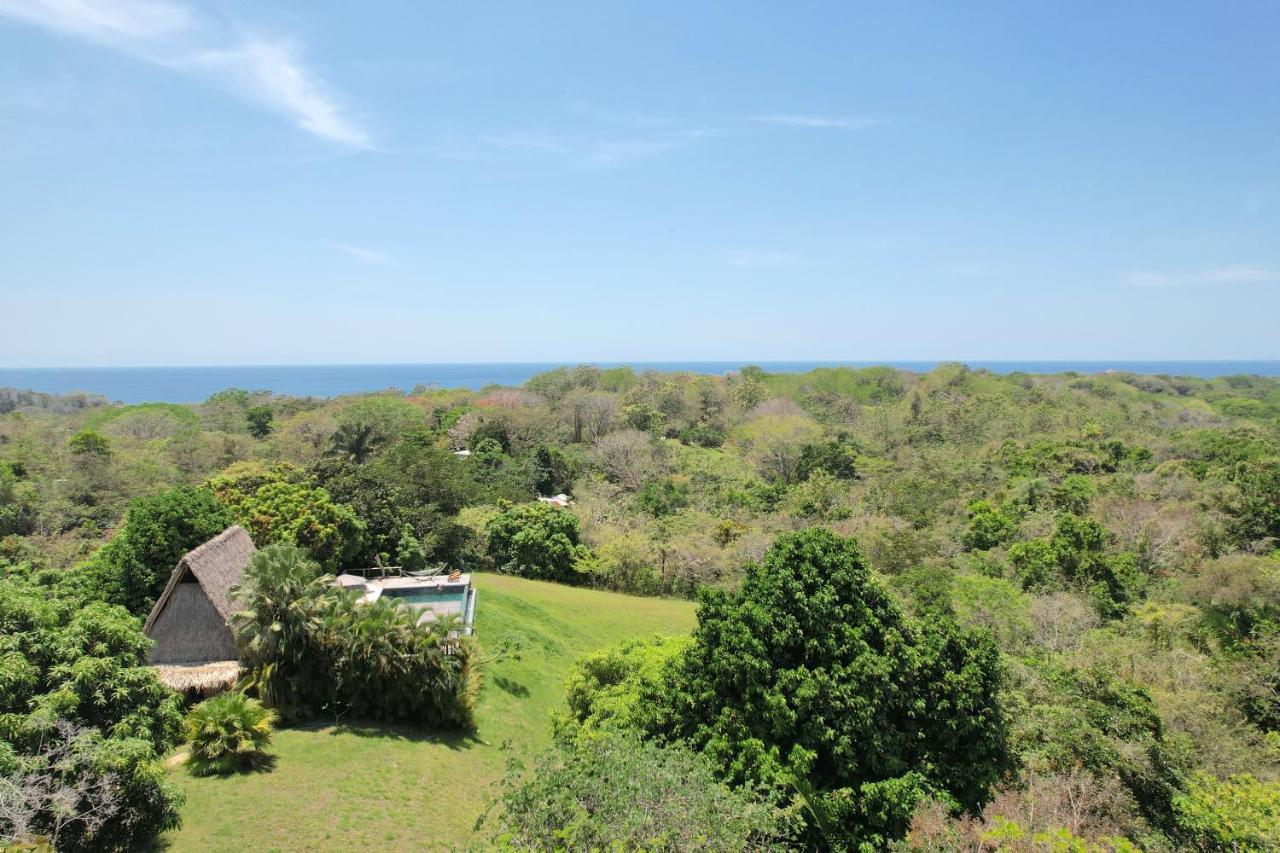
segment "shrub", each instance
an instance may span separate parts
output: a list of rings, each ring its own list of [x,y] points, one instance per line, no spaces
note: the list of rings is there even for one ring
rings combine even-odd
[[[318,711],[315,693],[317,686],[327,681],[328,668],[321,655],[319,634],[326,596],[334,594],[318,566],[295,546],[278,543],[255,552],[240,582],[232,591],[243,610],[233,615],[231,623],[239,650],[249,672],[249,682],[259,698],[287,720],[304,718]]]
[[[656,518],[660,518],[676,514],[690,505],[690,488],[688,479],[667,477],[657,480],[650,480],[637,492],[635,500],[636,506],[641,510]]]
[[[736,791],[717,781],[708,762],[683,747],[659,745],[626,733],[612,732],[581,740],[557,743],[536,758],[531,773],[523,774],[521,765],[512,763],[502,797],[489,808],[500,807],[492,840],[498,849],[555,850],[735,851],[767,848],[777,831],[777,818],[773,809],[743,791]]]
[[[1268,459],[1260,461],[1243,462],[1237,465],[1231,476],[1238,492],[1227,508],[1232,517],[1230,529],[1240,543],[1245,545],[1262,540],[1280,540],[1280,459]]]
[[[976,501],[968,506],[969,525],[962,538],[963,543],[968,549],[985,551],[1007,542],[1017,533],[1017,520],[986,501]]]
[[[585,551],[580,541],[580,526],[577,518],[572,512],[547,504],[537,502],[508,507],[487,522],[486,531],[488,540],[487,553],[499,571],[535,579],[575,582],[581,579],[575,565]]]
[[[1076,474],[1066,476],[1061,483],[1052,490],[1051,498],[1056,507],[1064,512],[1080,515],[1087,512],[1095,491],[1092,483],[1087,476]]]
[[[265,750],[271,743],[275,715],[258,701],[238,693],[229,692],[208,699],[195,706],[184,719],[184,736],[190,748],[188,765],[194,775],[224,775],[261,765],[265,757]]]
[[[1236,775],[1227,780],[1220,781],[1198,773],[1189,781],[1187,793],[1175,797],[1176,819],[1180,827],[1200,850],[1231,850],[1243,853],[1280,849],[1280,783],[1260,781],[1247,774]]]
[[[726,440],[726,436],[724,432],[708,425],[701,424],[692,426],[680,431],[678,438],[683,444],[707,448],[717,448],[722,446]]]
[[[668,711],[666,699],[674,682],[675,667],[691,642],[688,637],[658,635],[650,638],[637,639],[588,655],[576,662],[567,679],[566,688],[567,711],[556,719],[559,732],[590,733],[604,729],[629,729],[652,732],[667,728],[669,721],[664,716]]]

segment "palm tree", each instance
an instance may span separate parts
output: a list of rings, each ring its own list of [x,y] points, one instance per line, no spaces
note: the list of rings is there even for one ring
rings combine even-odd
[[[343,459],[362,465],[384,442],[384,437],[374,425],[366,423],[348,423],[339,427],[331,437],[329,449],[325,455]]]
[[[328,577],[302,550],[291,544],[277,543],[257,552],[246,569],[242,581],[231,589],[232,598],[244,609],[232,616],[231,623],[238,647],[248,669],[248,685],[266,704],[287,719],[299,719],[312,711],[317,687],[325,683],[322,655],[318,654],[314,641],[321,627],[327,600],[334,594]]]
[[[272,731],[275,715],[258,701],[238,693],[224,693],[196,705],[184,720],[184,735],[190,747],[188,765],[194,775],[225,775],[238,770],[258,766],[266,758],[265,751],[272,741]]]

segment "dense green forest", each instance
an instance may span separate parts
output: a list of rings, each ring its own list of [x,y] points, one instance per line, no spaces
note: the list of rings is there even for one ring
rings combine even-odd
[[[12,790],[57,782],[89,800],[94,778],[108,779],[122,807],[60,828],[60,847],[124,845],[177,823],[181,804],[156,761],[179,739],[181,704],[147,670],[140,625],[180,555],[232,523],[244,525],[260,548],[277,542],[308,577],[376,564],[496,572],[637,594],[698,598],[698,625],[692,636],[637,641],[581,660],[571,679],[553,749],[513,776],[494,808],[495,842],[527,850],[627,840],[623,846],[980,849],[1275,849],[1280,833],[1280,379],[994,374],[955,364],[918,375],[881,367],[774,374],[751,368],[720,377],[584,367],[547,371],[519,388],[391,392],[325,400],[230,389],[195,405],[113,405],[98,397],[0,390],[0,766]],[[362,707],[361,715],[464,725],[475,680],[468,673],[431,712]],[[680,802],[642,802],[623,780],[664,791],[687,779]],[[305,718],[322,699],[295,696],[274,704],[284,718]],[[0,816],[14,838],[14,814],[50,814],[30,796]],[[535,499],[565,494],[567,508]]]

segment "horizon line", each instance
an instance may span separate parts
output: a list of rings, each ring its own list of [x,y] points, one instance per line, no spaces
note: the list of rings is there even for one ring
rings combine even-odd
[[[1163,358],[1137,357],[1099,358],[1095,357],[949,358],[788,358],[758,359],[712,358],[618,359],[467,361],[273,362],[188,364],[0,365],[0,371],[43,370],[114,370],[275,368],[492,366],[507,365],[559,367],[563,366],[712,365],[738,364],[743,366],[808,364],[846,366],[891,366],[895,364],[1006,364],[1031,363],[1056,364],[1224,364],[1233,362],[1280,363],[1280,356],[1257,357]]]

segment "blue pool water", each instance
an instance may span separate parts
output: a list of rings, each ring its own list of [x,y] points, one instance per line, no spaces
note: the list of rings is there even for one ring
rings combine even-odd
[[[450,588],[443,590],[427,588],[392,588],[383,590],[382,598],[393,598],[411,604],[430,604],[435,605],[453,603],[457,604],[460,612],[465,602],[467,594],[465,588]]]

